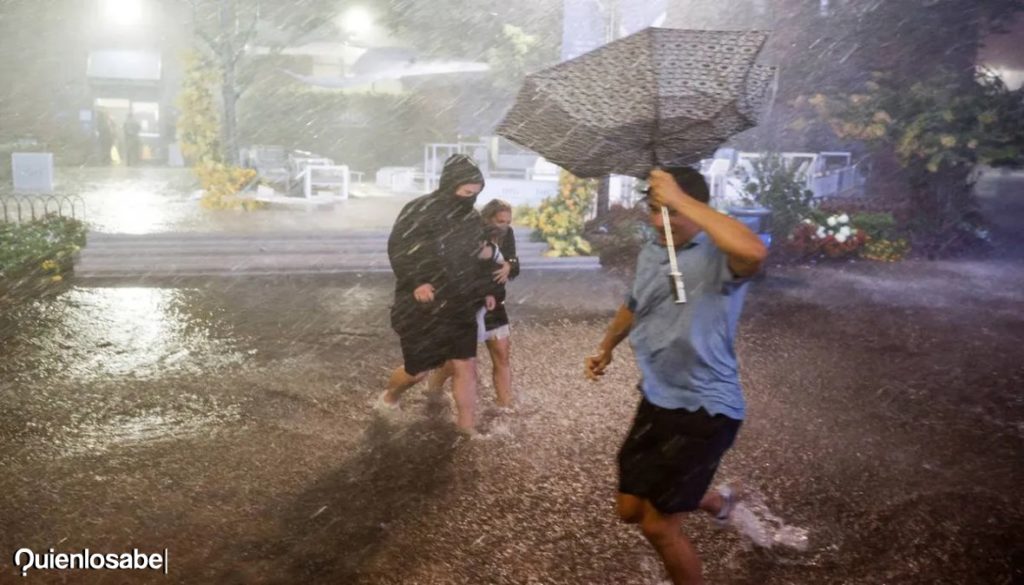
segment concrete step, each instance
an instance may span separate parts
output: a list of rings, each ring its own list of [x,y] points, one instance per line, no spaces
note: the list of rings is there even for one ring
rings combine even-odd
[[[349,259],[342,261],[320,259],[312,261],[283,266],[279,263],[249,262],[227,263],[180,263],[129,265],[97,265],[75,266],[74,277],[79,280],[96,279],[120,279],[199,276],[242,276],[328,274],[347,274],[372,272],[391,273],[388,262],[355,262]],[[589,271],[601,269],[598,262],[567,262],[562,259],[553,259],[525,266],[524,269],[532,272]]]
[[[178,232],[155,234],[118,234],[90,233],[85,248],[79,253],[75,267],[75,277],[81,279],[102,278],[175,277],[181,276],[301,274],[335,274],[361,272],[391,272],[386,252],[388,233],[381,231],[362,232],[283,232],[238,234]],[[516,246],[524,270],[595,270],[600,267],[595,257],[551,258],[542,255],[549,247],[544,243],[524,241]]]
[[[213,266],[227,268],[251,266],[261,266],[265,267],[278,266],[285,270],[297,266],[338,265],[354,265],[365,266],[378,265],[391,269],[387,256],[383,254],[266,254],[261,255],[245,254],[211,256],[205,255],[190,255],[159,257],[135,256],[130,257],[110,256],[80,256],[75,265],[76,271],[97,269],[135,271],[165,266]],[[538,267],[559,265],[584,267],[598,265],[597,257],[552,258],[541,256],[520,259],[523,269],[533,269]]]

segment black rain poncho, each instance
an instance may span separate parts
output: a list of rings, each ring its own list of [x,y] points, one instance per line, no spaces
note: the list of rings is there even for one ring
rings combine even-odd
[[[476,197],[462,198],[455,195],[457,188],[468,183],[484,184],[482,173],[467,155],[453,155],[445,163],[437,190],[410,202],[402,209],[389,236],[388,247],[389,260],[396,279],[394,304],[391,313],[392,328],[401,336],[428,336],[453,327],[475,329],[475,312],[483,305],[485,296],[497,292],[488,264],[476,258],[486,237],[480,215],[473,207]],[[428,283],[434,286],[435,300],[429,303],[418,303],[414,297],[415,288]]]

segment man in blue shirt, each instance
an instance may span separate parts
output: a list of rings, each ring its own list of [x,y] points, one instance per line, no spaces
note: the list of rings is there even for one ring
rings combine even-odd
[[[627,303],[620,307],[596,353],[586,360],[586,377],[597,381],[611,362],[613,349],[628,335],[642,376],[639,387],[643,395],[632,427],[619,454],[618,512],[623,521],[639,524],[644,535],[657,551],[675,585],[702,585],[701,561],[681,528],[686,513],[700,509],[721,520],[727,519],[733,504],[728,492],[708,491],[721,457],[731,447],[744,417],[745,408],[733,344],[747,286],[746,279],[758,272],[768,252],[760,238],[741,223],[707,206],[710,191],[702,175],[689,167],[651,171],[648,201],[651,222],[661,241],[646,244],[638,256],[635,284]],[[675,304],[661,208],[668,207],[673,240],[677,243],[677,259],[684,281],[686,304]]]

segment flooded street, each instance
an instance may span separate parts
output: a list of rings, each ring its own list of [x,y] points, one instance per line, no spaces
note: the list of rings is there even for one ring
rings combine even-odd
[[[305,205],[296,197],[294,205],[282,206],[277,204],[256,214],[238,210],[208,210],[201,207],[195,194],[200,187],[190,169],[170,168],[85,167],[59,169],[57,180],[59,192],[77,194],[86,210],[86,219],[93,230],[106,233],[145,234],[176,232],[220,232],[228,234],[276,232],[303,232],[321,230],[370,230],[390,227],[408,197],[382,197],[383,192],[370,184],[354,184],[352,198],[320,208]]]
[[[400,417],[382,417],[369,406],[400,354],[386,317],[392,284],[388,275],[216,280],[178,288],[76,288],[43,300],[3,308],[0,339],[0,465],[0,550],[169,550],[169,576],[176,583],[334,583],[397,584],[502,583],[659,584],[662,570],[640,535],[613,516],[614,456],[635,408],[637,371],[625,346],[601,384],[585,383],[580,365],[598,341],[625,286],[599,273],[527,273],[511,287],[515,385],[523,403],[516,414],[496,412],[489,380],[481,391],[489,439],[466,441],[453,432],[450,409],[412,391]],[[1022,578],[1024,515],[1018,488],[1024,480],[1024,374],[1018,336],[1024,325],[1024,270],[1013,259],[778,268],[752,289],[738,345],[750,416],[718,476],[758,491],[777,515],[810,531],[809,551],[757,550],[700,517],[691,526],[711,584],[1015,583]],[[32,583],[106,583],[115,577],[105,571],[34,571]],[[167,582],[163,576],[141,572],[116,576],[116,582]],[[20,582],[16,569],[4,563],[0,582]]]
[[[727,0],[416,0],[327,1],[5,0],[0,7],[0,352],[0,585],[1024,585],[1024,51],[1024,0]],[[409,383],[442,363],[454,373],[442,393]],[[477,405],[468,361],[476,335],[490,340],[477,350]],[[675,513],[699,504],[709,515]]]

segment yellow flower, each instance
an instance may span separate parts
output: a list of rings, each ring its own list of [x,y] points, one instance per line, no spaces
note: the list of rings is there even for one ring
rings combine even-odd
[[[892,122],[892,118],[887,112],[883,110],[878,110],[873,116],[873,121],[877,123],[881,123],[886,124]]]
[[[949,134],[945,134],[940,137],[940,142],[944,147],[949,148],[956,146],[957,142],[957,138]]]
[[[62,276],[60,275],[55,275],[50,278],[51,282],[56,283],[61,282],[62,280]]]

